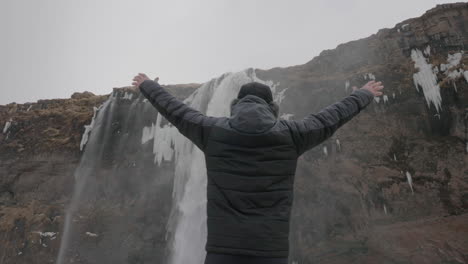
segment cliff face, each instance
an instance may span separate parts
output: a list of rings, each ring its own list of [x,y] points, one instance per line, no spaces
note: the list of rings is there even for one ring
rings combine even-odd
[[[341,128],[328,140],[302,156],[297,167],[294,204],[291,227],[291,262],[304,263],[468,263],[468,56],[464,51],[468,45],[468,3],[439,5],[420,17],[407,20],[390,29],[384,29],[368,38],[350,42],[324,52],[306,64],[292,67],[249,71],[245,74],[224,75],[202,86],[169,87],[169,91],[206,113],[216,112],[213,101],[221,95],[215,91],[236,92],[223,88],[228,84],[235,87],[246,78],[257,78],[274,84],[276,97],[280,102],[282,117],[296,119],[317,111],[349,94],[353,85],[359,87],[371,79],[376,79],[385,83],[384,96],[379,97],[360,114]],[[64,232],[65,208],[70,202],[80,176],[86,164],[99,167],[90,176],[73,220],[63,263],[166,263],[177,258],[175,251],[191,250],[173,238],[185,221],[177,207],[185,204],[185,186],[192,186],[188,176],[180,177],[181,165],[170,158],[177,152],[178,140],[168,139],[171,129],[163,119],[156,120],[157,112],[138,94],[132,94],[121,87],[110,95],[75,94],[72,99],[42,100],[36,103],[0,105],[0,125],[4,124],[0,141],[0,263],[49,263],[55,261]],[[84,126],[92,123],[94,112],[101,114],[101,119],[87,134]],[[99,158],[99,163],[88,161],[84,166],[83,157]],[[110,97],[115,97],[107,108],[100,108]]]

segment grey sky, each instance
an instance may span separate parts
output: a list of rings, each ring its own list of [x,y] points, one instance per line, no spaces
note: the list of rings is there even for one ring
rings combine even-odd
[[[96,94],[108,94],[115,87],[131,85],[131,78],[140,71],[146,73],[151,77],[159,76],[162,84],[204,82],[225,72],[242,70],[249,67],[266,69],[279,66],[283,67],[306,63],[325,49],[335,48],[338,44],[369,36],[382,28],[390,28],[404,19],[421,16],[427,9],[448,1],[425,0],[343,0],[339,1],[323,0],[169,0],[165,1],[149,0],[0,0],[0,104],[34,102],[39,99],[68,98],[74,92],[90,91]]]

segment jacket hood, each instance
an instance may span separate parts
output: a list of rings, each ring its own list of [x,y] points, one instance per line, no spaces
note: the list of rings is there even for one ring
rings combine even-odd
[[[262,133],[268,130],[273,127],[277,123],[277,119],[273,111],[268,103],[263,99],[257,96],[253,95],[247,95],[238,101],[238,102],[231,106],[231,116],[229,122],[230,126],[234,129],[241,132],[246,133],[255,134]]]

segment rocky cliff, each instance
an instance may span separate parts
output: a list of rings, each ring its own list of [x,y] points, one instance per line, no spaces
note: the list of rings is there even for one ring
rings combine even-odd
[[[295,180],[295,196],[291,227],[291,263],[468,263],[468,56],[465,52],[468,42],[468,3],[438,5],[420,17],[404,21],[389,29],[383,29],[370,37],[340,45],[336,49],[324,51],[305,65],[265,70],[249,69],[242,73],[224,75],[201,86],[196,85],[168,87],[170,92],[208,114],[216,112],[213,102],[219,99],[221,92],[235,95],[237,85],[250,78],[264,81],[274,86],[276,99],[280,102],[282,118],[299,119],[342,98],[351,92],[351,86],[360,86],[373,78],[385,83],[384,94],[326,141],[301,157]],[[191,250],[176,238],[184,223],[184,201],[190,197],[184,186],[196,186],[185,173],[181,157],[198,157],[190,146],[181,144],[171,128],[140,95],[129,92],[124,88],[115,89],[111,95],[97,96],[88,93],[76,94],[69,99],[41,100],[36,103],[0,105],[0,125],[4,123],[0,141],[0,263],[52,263],[56,261],[64,231],[65,212],[84,173],[89,176],[75,213],[70,222],[72,226],[64,254],[64,263],[168,263],[178,258],[174,250]],[[97,167],[95,171],[83,173],[84,161]]]

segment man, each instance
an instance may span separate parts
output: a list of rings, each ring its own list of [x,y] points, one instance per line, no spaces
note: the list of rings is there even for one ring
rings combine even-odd
[[[204,152],[207,170],[207,236],[205,264],[288,264],[289,244],[289,222],[293,196],[293,186],[297,160],[303,153],[329,138],[340,127],[371,103],[374,97],[382,95],[382,82],[371,81],[360,89],[353,87],[353,92],[342,100],[325,108],[316,114],[310,114],[301,120],[278,120],[278,107],[274,102],[270,88],[263,84],[254,82],[242,85],[237,98],[231,102],[231,117],[215,117],[207,116],[178,100],[158,84],[158,78],[153,81],[140,72],[134,79],[133,83],[157,110],[185,136]]]

